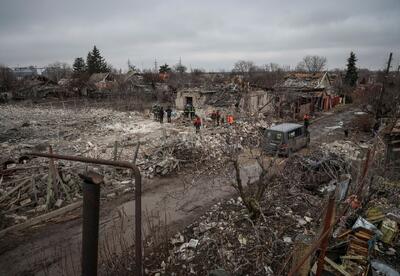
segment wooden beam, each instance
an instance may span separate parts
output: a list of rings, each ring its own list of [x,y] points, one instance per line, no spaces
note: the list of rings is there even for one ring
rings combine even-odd
[[[83,202],[79,201],[71,204],[59,209],[53,211],[33,218],[27,221],[20,224],[14,225],[0,231],[0,237],[2,237],[8,233],[10,232],[19,231],[32,226],[48,220],[57,217],[61,216],[77,208],[81,207]]]

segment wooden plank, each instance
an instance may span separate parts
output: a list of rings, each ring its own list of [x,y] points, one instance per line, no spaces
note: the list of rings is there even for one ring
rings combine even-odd
[[[64,207],[45,214],[33,218],[27,221],[20,224],[14,225],[0,231],[0,237],[2,237],[8,233],[10,232],[19,231],[26,228],[30,227],[34,225],[48,220],[56,217],[61,216],[77,208],[81,207],[83,202],[79,201],[71,204]]]
[[[337,264],[327,257],[325,256],[324,260],[332,267],[343,275],[346,276],[351,276],[351,274],[347,272],[344,268]]]
[[[11,195],[16,191],[27,183],[30,182],[30,178],[27,178],[8,192],[1,198],[0,197],[0,202],[4,201],[5,199]]]

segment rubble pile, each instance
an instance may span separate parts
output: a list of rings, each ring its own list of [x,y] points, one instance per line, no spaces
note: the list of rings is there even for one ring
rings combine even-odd
[[[66,168],[61,168],[53,170],[49,170],[49,165],[35,163],[32,167],[32,163],[21,164],[9,163],[6,169],[0,170],[0,204],[1,214],[4,220],[1,221],[0,229],[15,224],[23,222],[30,218],[58,208],[63,207],[82,198],[81,193],[81,182],[77,174]]]
[[[325,262],[323,270],[334,274],[339,272],[343,275],[368,275],[372,270],[372,275],[399,275],[400,267],[400,241],[398,237],[400,221],[400,210],[398,206],[384,202],[379,198],[372,199],[362,206],[355,196],[351,196],[346,201],[350,206],[349,211],[342,217],[338,223],[333,226],[333,233],[329,240],[329,244],[324,258]],[[317,265],[315,261],[307,264],[312,272],[315,273]]]
[[[294,238],[298,232],[309,232],[312,224],[311,214],[298,214],[292,210],[292,206],[283,206],[279,203],[270,207],[270,211],[264,215],[260,221],[252,223],[240,197],[215,206],[197,222],[189,226],[181,233],[177,233],[171,240],[170,255],[163,260],[166,266],[158,271],[167,274],[186,275],[190,274],[205,275],[211,270],[221,268],[234,274],[239,275],[246,273],[253,275],[265,275],[277,270],[278,264],[285,258],[285,252],[293,246]],[[151,265],[157,267],[155,263]],[[149,273],[157,272],[153,270]]]
[[[282,168],[278,178],[271,183],[265,183],[268,187],[260,203],[261,215],[257,220],[252,220],[250,214],[246,208],[241,197],[231,199],[217,204],[196,221],[172,237],[168,244],[162,244],[150,252],[145,261],[146,273],[150,275],[208,275],[211,271],[220,269],[231,275],[277,275],[290,252],[296,246],[298,237],[303,235],[312,237],[318,233],[317,227],[321,220],[321,210],[325,202],[323,192],[317,193],[307,188],[306,181],[313,185],[322,187],[333,179],[339,178],[339,174],[347,172],[347,164],[340,159],[335,159],[335,155],[326,156],[326,161],[314,165],[313,159],[319,156],[324,156],[324,152],[317,152],[307,157],[296,156],[288,160],[287,168]],[[123,269],[130,268],[131,260],[120,268]],[[328,168],[337,168],[333,171],[328,171]]]
[[[24,80],[14,92],[13,98],[16,100],[20,100],[36,98],[59,97],[72,96],[75,94],[71,91],[68,91],[65,87],[59,86],[56,82],[52,81],[44,76],[36,76],[31,79]]]
[[[3,163],[3,169],[0,169],[0,206],[2,219],[0,225],[0,229],[23,222],[29,219],[37,216],[66,206],[82,199],[82,180],[79,175],[87,170],[88,166],[81,164],[58,161],[53,163],[44,158],[33,158],[31,159],[26,159],[21,163],[15,163],[10,160]],[[120,194],[130,192],[134,187],[127,170],[120,170],[116,171],[112,168],[104,166],[90,168],[104,175],[104,184],[101,189],[101,198],[106,199],[113,198]]]
[[[249,146],[256,147],[260,145],[260,137],[258,134],[257,127],[245,122],[241,122],[229,128],[223,127],[217,127],[210,129],[204,129],[200,136],[190,131],[183,131],[164,136],[162,139],[152,140],[146,140],[141,149],[137,164],[141,169],[144,176],[151,178],[157,175],[167,175],[183,167],[188,168],[195,168],[196,171],[207,172],[211,174],[219,171],[219,164],[229,157],[225,155],[230,151],[241,149]]]
[[[194,223],[188,226],[181,232],[175,234],[170,240],[168,245],[162,245],[150,253],[145,260],[145,270],[147,275],[207,275],[211,270],[222,269],[232,275],[274,275],[279,269],[281,264],[295,244],[295,237],[299,234],[315,234],[312,230],[320,206],[308,206],[308,211],[298,207],[298,202],[292,199],[297,196],[291,193],[282,193],[280,186],[275,186],[274,190],[269,192],[262,203],[263,214],[259,221],[252,222],[241,198],[233,198],[225,202],[216,204],[204,215]],[[313,201],[318,202],[317,196],[307,195],[297,195],[299,202],[301,197],[316,197]],[[129,265],[117,266],[121,270],[133,264],[128,261]]]
[[[240,93],[236,93],[236,91],[234,87],[228,86],[228,87],[220,89],[218,93],[214,93],[211,97],[207,98],[205,104],[221,108],[224,107],[231,107],[238,103],[239,102],[241,97]]]
[[[336,153],[320,151],[314,151],[305,156],[296,155],[289,159],[285,164],[284,170],[291,171],[291,173],[283,176],[289,185],[299,185],[312,192],[318,194],[322,194],[328,191],[335,190],[337,182],[337,180],[349,178],[349,175],[351,171],[351,165],[342,157]]]
[[[171,237],[167,243],[162,242],[150,251],[145,260],[145,273],[150,275],[275,275],[287,273],[297,265],[322,234],[322,228],[326,219],[328,197],[334,198],[336,209],[324,259],[323,271],[336,275],[368,275],[369,271],[376,275],[399,275],[400,265],[400,241],[398,237],[400,220],[399,189],[398,181],[391,181],[378,177],[374,178],[370,187],[370,197],[362,202],[355,194],[359,183],[351,183],[351,163],[340,154],[317,149],[306,156],[295,155],[288,159],[280,171],[279,177],[271,183],[267,183],[268,187],[260,203],[261,215],[257,220],[252,220],[240,196],[216,204],[196,221]],[[321,250],[315,250],[300,268],[304,272],[315,275]],[[120,265],[116,264],[114,268],[122,273],[133,269],[133,261],[122,258]],[[393,194],[391,199],[383,198],[390,190]],[[152,247],[151,237],[147,244]]]
[[[2,225],[5,227],[67,205],[78,200],[81,196],[81,181],[78,174],[86,170],[86,166],[75,162],[55,161],[58,172],[56,181],[49,173],[49,163],[48,159],[27,157],[26,152],[49,152],[49,146],[53,145],[53,152],[68,155],[73,155],[112,160],[132,160],[137,142],[141,142],[136,163],[140,168],[143,177],[165,176],[187,167],[194,172],[211,174],[220,172],[220,164],[224,161],[225,155],[232,148],[238,149],[249,145],[256,146],[258,137],[255,126],[245,122],[230,126],[203,128],[200,135],[196,135],[192,126],[172,126],[165,127],[157,122],[145,119],[135,112],[117,112],[105,109],[90,109],[90,112],[79,112],[69,109],[34,108],[10,105],[0,111],[0,115],[5,119],[0,122],[0,150],[2,154],[0,177],[2,184],[0,188],[0,198],[4,198],[0,204],[8,220]],[[107,199],[132,190],[131,178],[127,170],[117,170],[104,166],[94,166],[104,176],[105,182],[101,195]],[[57,182],[58,192],[49,201],[47,188],[50,180]]]
[[[350,161],[359,160],[364,157],[364,153],[368,147],[368,145],[364,144],[355,144],[354,142],[350,141],[346,141],[342,140],[344,141],[335,141],[331,143],[322,143],[321,148],[326,152],[332,152],[343,157]]]

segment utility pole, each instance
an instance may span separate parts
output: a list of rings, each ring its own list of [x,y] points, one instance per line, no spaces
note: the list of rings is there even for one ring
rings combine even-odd
[[[386,77],[389,73],[390,67],[391,67],[392,57],[392,51],[389,56],[389,58],[386,71]]]
[[[154,67],[155,65],[154,70],[156,74],[158,70],[158,66],[157,61],[155,58]]]
[[[385,90],[385,85],[388,78],[392,60],[392,51],[389,56],[389,60],[388,61],[386,70],[382,85],[382,88],[379,101],[379,106],[376,115],[376,119],[380,119],[382,116],[383,94],[384,96]]]

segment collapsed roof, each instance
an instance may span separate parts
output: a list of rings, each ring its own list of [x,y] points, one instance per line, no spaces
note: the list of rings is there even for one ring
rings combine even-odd
[[[291,73],[285,77],[283,83],[277,85],[277,89],[283,89],[299,91],[305,91],[322,90],[326,88],[331,85],[331,82],[327,72],[307,73]]]

